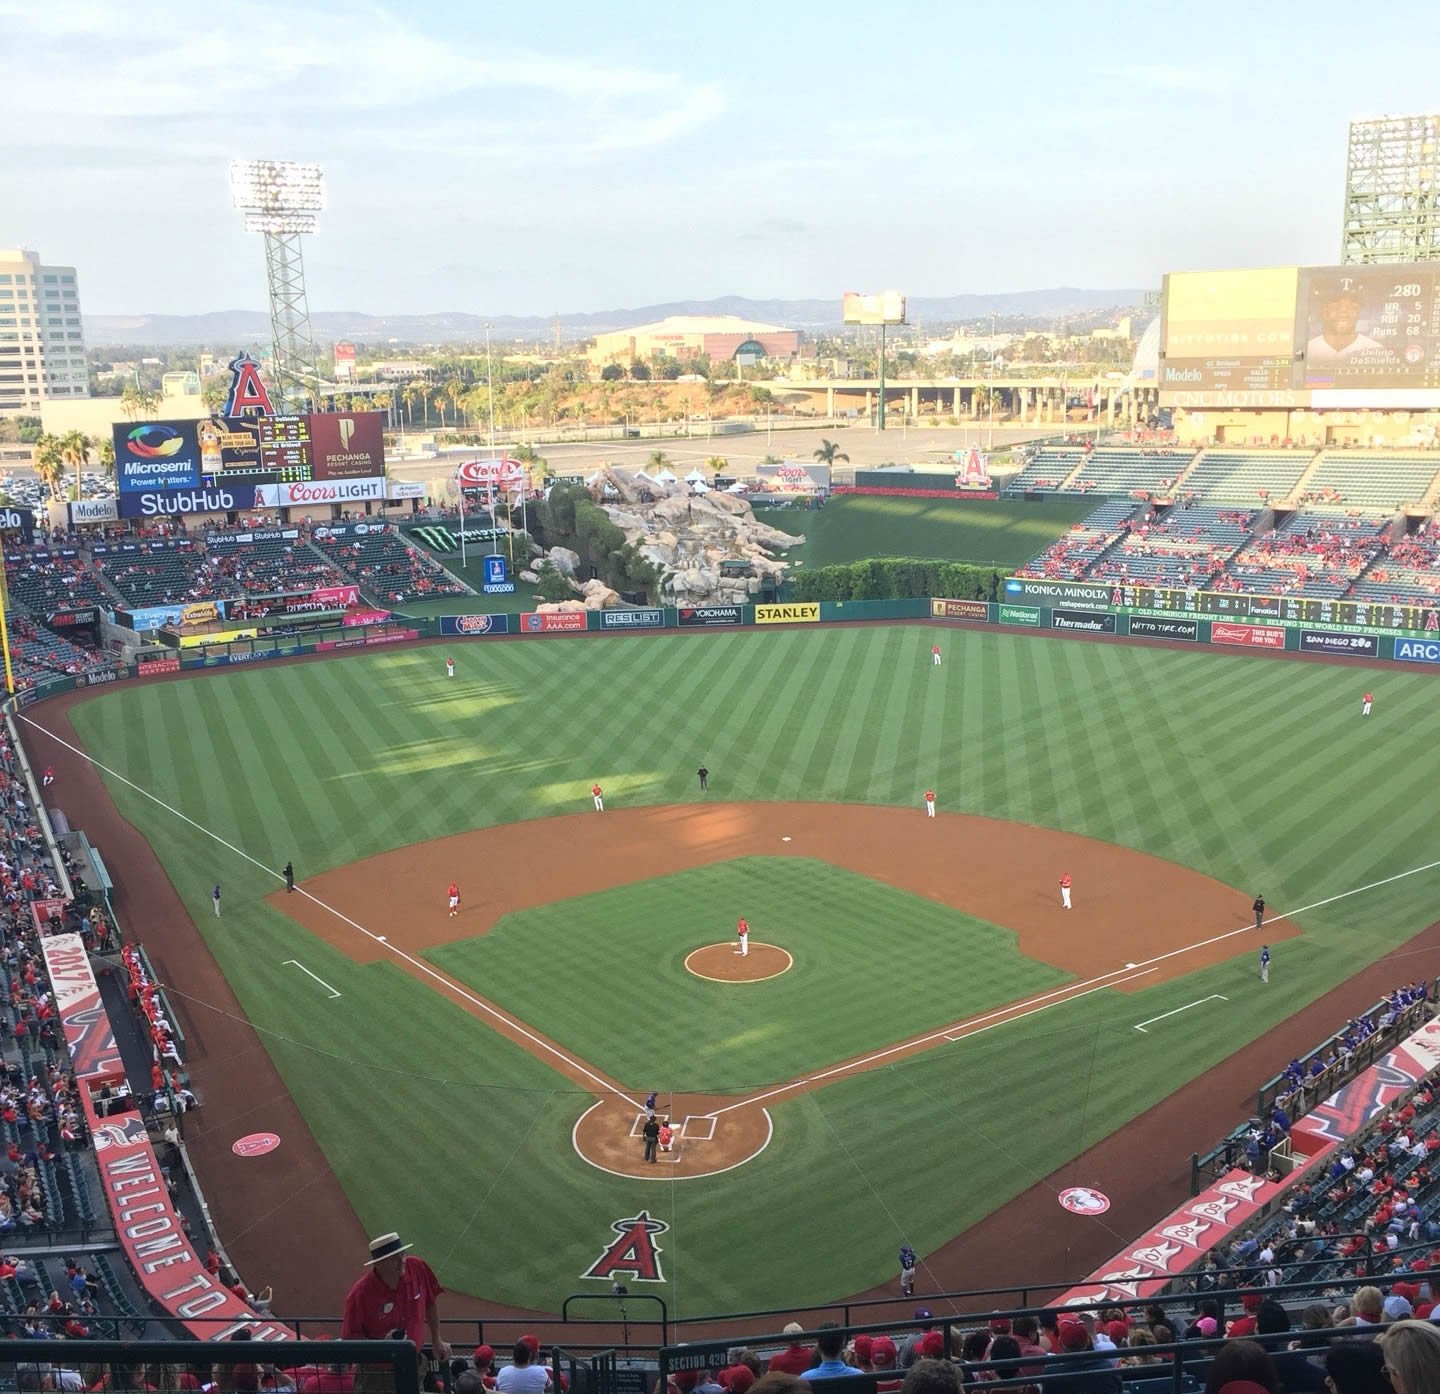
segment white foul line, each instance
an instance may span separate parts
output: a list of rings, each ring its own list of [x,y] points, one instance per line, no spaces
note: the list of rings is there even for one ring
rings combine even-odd
[[[283,961],[282,966],[295,966],[327,990],[330,994],[332,999],[340,998],[342,994],[316,975],[302,964],[295,960]]]
[[[1150,1025],[1212,1000],[1229,1001],[1228,997],[1220,994],[1214,994],[1177,1008],[1138,1024],[1133,1028],[1146,1034],[1146,1028]]]
[[[376,935],[334,907],[296,885],[296,890],[332,915],[441,985],[444,989],[506,1025],[511,1030],[597,1084],[604,1095],[614,1095],[640,1109],[639,1103],[585,1066],[431,966],[388,943],[385,936]],[[26,715],[17,711],[16,718],[154,803],[204,835],[281,881],[283,877],[260,861]],[[1148,969],[1167,960],[1257,930],[1263,926],[1250,924],[1152,957],[1046,995],[1016,1003],[994,1015],[1029,1007],[1031,1003],[1058,1004],[1045,1000],[1076,988],[1108,985],[1109,980],[1134,968]],[[1439,859],[1263,919],[1265,926],[1440,867]],[[913,1046],[914,1042],[906,1042],[809,1078],[813,1082],[841,1072],[849,1072]],[[789,1090],[808,1081],[792,1081],[777,1088],[714,1111],[712,1117]],[[922,1040],[943,1039],[944,1030]]]
[[[480,1010],[546,1053],[559,1060],[600,1087],[598,1093],[622,1098],[638,1110],[642,1106],[585,1065],[538,1036],[520,1023],[423,961],[388,942],[386,936],[376,934],[297,884],[294,892],[305,896],[319,907],[437,983],[446,991]],[[20,719],[65,748],[173,815],[197,831],[281,882],[283,875],[142,787],[31,719],[22,715]]]

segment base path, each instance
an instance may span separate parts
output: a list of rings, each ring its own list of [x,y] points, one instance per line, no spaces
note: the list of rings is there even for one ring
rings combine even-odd
[[[572,1139],[578,1155],[608,1173],[692,1180],[730,1170],[764,1150],[772,1128],[766,1105],[1098,992],[1142,989],[1232,957],[1264,939],[1274,943],[1299,932],[1284,919],[1250,930],[1249,895],[1170,862],[1081,836],[980,817],[881,806],[758,802],[615,809],[476,830],[386,853],[305,879],[302,895],[272,894],[270,903],[361,963],[388,958],[597,1097],[577,1121]],[[438,945],[483,934],[507,914],[702,865],[753,856],[817,858],[1014,931],[1022,954],[1073,974],[1073,982],[906,1039],[810,1075],[784,1080],[744,1098],[681,1095],[666,1105],[677,1132],[676,1147],[655,1164],[643,1161],[641,1091],[615,1079],[419,957]],[[737,985],[797,970],[783,946],[754,943],[745,958],[730,943],[697,945],[685,962],[691,972]],[[498,865],[518,873],[490,881],[452,918],[443,891],[465,867]],[[1057,884],[1062,870],[1074,879],[1074,909],[1062,908]]]

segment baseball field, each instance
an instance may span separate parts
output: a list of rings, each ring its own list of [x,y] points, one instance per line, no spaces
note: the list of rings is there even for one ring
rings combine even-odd
[[[901,1242],[928,1255],[1351,975],[1393,954],[1395,983],[1434,967],[1400,950],[1439,915],[1431,768],[1440,723],[1432,678],[922,625],[433,644],[80,694],[31,714],[36,754],[54,749],[63,795],[99,806],[98,769],[128,826],[95,834],[120,888],[120,907],[174,989],[206,1107],[190,1117],[210,1201],[252,1287],[272,1281],[284,1302],[288,1261],[337,1180],[360,1230],[402,1230],[450,1288],[522,1307],[554,1312],[566,1292],[608,1290],[609,1277],[584,1277],[617,1236],[614,1224],[643,1215],[659,1251],[654,1291],[681,1314],[827,1300],[891,1279]],[[638,1132],[648,1092],[679,1130],[672,1153],[647,1164]],[[1244,1116],[1262,1073],[1197,1125],[1210,1140]],[[234,1137],[272,1127],[283,1145],[266,1158],[233,1158]],[[1055,1211],[1054,1270],[1071,1277],[1067,1226],[1105,1225]],[[1251,929],[1250,900],[1263,891],[1275,922]],[[736,918],[751,926],[750,958],[734,954]],[[1183,1154],[1135,1160],[1177,1175]],[[1074,876],[1075,906],[1063,911],[1058,877]],[[1267,986],[1256,972],[1260,943],[1275,962]],[[292,860],[300,886],[287,896],[278,870]],[[1360,693],[1375,690],[1375,715],[1360,719]]]

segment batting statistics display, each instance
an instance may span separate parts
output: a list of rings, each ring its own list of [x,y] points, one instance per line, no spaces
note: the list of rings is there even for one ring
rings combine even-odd
[[[1440,406],[1440,270],[1432,264],[1407,264],[1176,273],[1166,278],[1162,314],[1162,345],[1158,376],[1164,405],[1182,407],[1354,407],[1398,405],[1392,394],[1404,391],[1407,406]]]
[[[1133,586],[1113,587],[1111,602],[1120,608],[1148,611],[1176,611],[1190,614],[1270,620],[1286,623],[1354,626],[1364,628],[1421,631],[1438,627],[1440,611],[1433,607],[1300,597],[1280,597]]]

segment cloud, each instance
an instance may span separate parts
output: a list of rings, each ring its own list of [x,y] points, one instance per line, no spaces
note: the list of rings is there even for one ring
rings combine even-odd
[[[714,121],[727,108],[727,95],[719,83],[688,83],[673,73],[499,46],[471,33],[437,36],[381,4],[281,3],[253,0],[227,25],[197,27],[188,21],[194,11],[163,3],[129,7],[63,0],[37,6],[26,0],[0,0],[0,29],[7,34],[7,139],[11,146],[54,155],[109,146],[122,160],[142,144],[162,149],[179,138],[191,154],[318,158],[373,149],[481,160],[561,160],[647,149],[680,140]]]
[[[1099,76],[1155,90],[1178,92],[1217,92],[1227,85],[1224,76],[1211,70],[1166,64],[1135,64],[1099,70]]]

